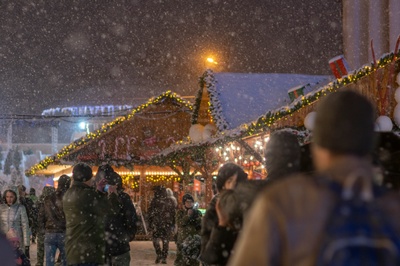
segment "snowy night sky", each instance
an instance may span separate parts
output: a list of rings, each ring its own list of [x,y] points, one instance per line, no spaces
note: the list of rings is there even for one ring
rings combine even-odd
[[[206,68],[205,57],[213,55],[219,63],[216,70],[226,72],[330,74],[328,60],[342,53],[341,1],[323,0],[300,1],[296,0],[228,0],[129,0],[110,1],[68,0],[63,1],[47,0],[18,0],[10,1],[0,0],[0,114],[40,114],[43,109],[88,104],[138,104],[169,89],[184,95],[196,95],[198,78]]]

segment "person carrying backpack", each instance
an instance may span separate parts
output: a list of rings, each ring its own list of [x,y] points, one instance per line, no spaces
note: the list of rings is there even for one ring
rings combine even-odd
[[[245,218],[243,230],[234,249],[229,265],[400,265],[400,195],[377,187],[373,183],[374,173],[370,155],[374,144],[374,109],[369,100],[354,91],[344,90],[327,95],[318,106],[313,133],[312,149],[314,162],[317,172],[312,176],[296,176],[276,182],[264,190],[251,209],[249,216]]]

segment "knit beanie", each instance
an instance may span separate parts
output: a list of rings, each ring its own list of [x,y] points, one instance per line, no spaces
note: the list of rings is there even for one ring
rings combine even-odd
[[[108,184],[112,185],[116,185],[118,189],[122,189],[122,180],[121,176],[117,173],[116,172],[112,172],[108,175],[110,176],[106,176],[106,181],[107,179]]]
[[[79,163],[74,166],[72,176],[74,181],[83,182],[85,182],[91,179],[93,175],[92,172],[92,170],[90,166],[84,163]]]
[[[182,202],[184,205],[187,200],[191,200],[194,201],[194,198],[189,194],[185,194],[182,199]]]
[[[369,100],[360,94],[350,90],[345,90],[330,94],[321,101],[317,109],[313,134],[313,140],[315,144],[332,152],[338,154],[345,154],[358,156],[362,156],[366,155],[372,151],[374,143],[374,109]]]

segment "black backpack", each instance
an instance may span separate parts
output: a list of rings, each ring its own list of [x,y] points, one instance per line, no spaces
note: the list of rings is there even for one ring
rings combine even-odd
[[[321,178],[320,182],[324,183],[332,191],[337,195],[338,200],[334,207],[324,232],[316,265],[332,266],[361,265],[400,265],[400,239],[378,207],[375,199],[382,196],[385,192],[382,188],[376,186],[362,178],[355,177],[347,180],[346,185],[342,186],[336,182]],[[360,180],[363,186],[359,187],[358,193],[355,185]]]

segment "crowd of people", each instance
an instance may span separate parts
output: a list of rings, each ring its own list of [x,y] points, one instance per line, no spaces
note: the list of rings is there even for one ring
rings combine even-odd
[[[375,111],[368,99],[353,91],[340,91],[324,98],[318,106],[311,145],[300,146],[297,137],[289,131],[277,131],[271,134],[270,139],[265,148],[265,166],[268,172],[268,178],[264,180],[250,180],[243,168],[234,163],[227,163],[219,168],[215,183],[216,190],[204,215],[196,208],[193,196],[187,192],[178,201],[171,189],[160,186],[154,187],[154,196],[149,206],[147,219],[155,252],[155,263],[167,264],[170,241],[175,241],[177,249],[175,266],[248,265],[400,265],[400,199],[396,168],[390,161],[397,162],[397,158],[390,159],[391,153],[395,154],[399,151],[392,148],[396,141],[389,140],[386,134],[379,142],[374,131]],[[73,167],[72,177],[64,175],[59,178],[57,189],[46,187],[38,199],[32,190],[28,196],[24,186],[4,191],[0,211],[0,245],[5,265],[29,265],[30,242],[38,241],[38,265],[44,265],[44,253],[46,265],[55,265],[58,258],[62,265],[130,265],[130,242],[135,238],[137,217],[135,208],[128,194],[124,193],[121,177],[108,165],[100,166],[95,177],[90,166],[80,162]]]

